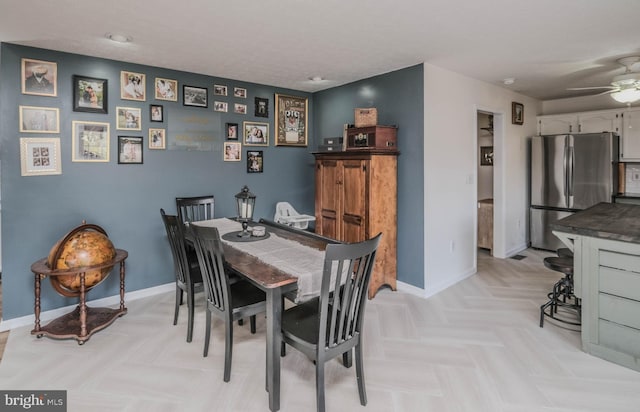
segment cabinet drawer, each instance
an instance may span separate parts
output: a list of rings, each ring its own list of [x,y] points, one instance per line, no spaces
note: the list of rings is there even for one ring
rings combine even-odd
[[[610,268],[601,266],[599,272],[600,272],[599,281],[599,291],[618,296],[635,300],[640,301],[640,273]]]
[[[599,293],[599,318],[613,322],[622,325],[631,327],[640,330],[640,302],[635,300],[627,299],[603,293]]]
[[[601,266],[604,266],[630,271],[640,272],[640,256],[616,252],[605,250],[600,250],[599,261]]]
[[[640,330],[620,325],[601,319],[598,322],[599,334],[599,343],[600,345],[637,358],[640,357]]]

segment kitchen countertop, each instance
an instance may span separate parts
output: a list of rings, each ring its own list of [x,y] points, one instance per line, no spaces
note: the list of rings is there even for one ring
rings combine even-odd
[[[600,203],[596,205],[555,222],[550,225],[553,230],[604,239],[614,240],[635,243],[640,243],[640,205],[627,204],[621,203]]]

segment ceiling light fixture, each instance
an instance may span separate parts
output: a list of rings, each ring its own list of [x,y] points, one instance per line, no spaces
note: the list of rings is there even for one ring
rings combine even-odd
[[[611,95],[613,99],[621,103],[632,103],[640,100],[640,90],[634,87],[635,88],[630,88],[621,90],[617,92],[612,93]]]
[[[320,82],[324,80],[321,76],[313,76],[308,79],[314,82]]]
[[[515,78],[507,78],[503,79],[503,84],[506,85],[510,85],[514,84],[515,80]]]
[[[105,36],[106,38],[115,42],[121,43],[125,43],[132,42],[132,37],[126,35],[114,33],[106,33]]]

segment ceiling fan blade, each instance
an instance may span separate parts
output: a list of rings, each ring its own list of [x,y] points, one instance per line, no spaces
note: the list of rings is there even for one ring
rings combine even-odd
[[[608,94],[614,93],[619,91],[620,90],[616,88],[616,89],[609,90],[593,95],[594,96],[598,96]]]
[[[601,89],[617,89],[617,87],[615,86],[596,86],[592,87],[586,87],[570,88],[565,89],[567,90],[582,90]]]

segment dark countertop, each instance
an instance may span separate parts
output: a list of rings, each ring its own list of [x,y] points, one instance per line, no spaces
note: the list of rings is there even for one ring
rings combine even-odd
[[[616,198],[625,198],[636,199],[640,199],[640,194],[636,193],[622,193],[624,194],[618,194],[613,196]]]
[[[567,233],[575,234],[593,237],[635,243],[640,243],[640,205],[617,203],[600,203],[592,207],[562,219],[550,225],[552,229]]]

